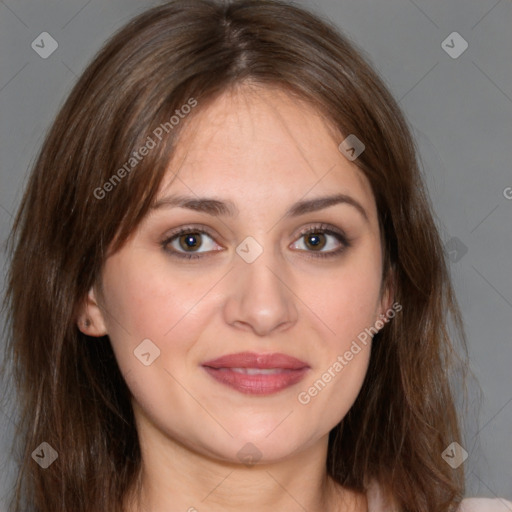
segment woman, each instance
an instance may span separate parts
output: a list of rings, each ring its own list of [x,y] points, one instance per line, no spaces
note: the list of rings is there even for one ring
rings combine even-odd
[[[446,330],[449,312],[464,341],[462,323],[406,121],[385,86],[348,40],[311,13],[278,1],[248,0],[230,3],[188,0],[171,2],[143,13],[113,37],[83,74],[56,119],[33,170],[12,232],[12,256],[7,297],[12,334],[10,345],[22,411],[20,442],[23,454],[13,510],[51,511],[278,510],[422,511],[484,510],[478,501],[464,500],[464,476],[461,455],[459,426],[448,379],[458,357]],[[491,510],[502,510],[506,501],[490,500]]]

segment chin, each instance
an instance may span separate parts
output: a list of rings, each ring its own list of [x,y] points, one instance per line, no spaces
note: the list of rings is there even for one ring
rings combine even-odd
[[[288,430],[284,430],[278,434],[277,432],[267,435],[270,430],[264,435],[252,435],[249,428],[237,435],[232,430],[233,438],[226,434],[220,438],[214,435],[200,440],[192,449],[209,457],[229,463],[242,464],[249,466],[257,464],[269,464],[287,459],[305,448],[307,440]]]

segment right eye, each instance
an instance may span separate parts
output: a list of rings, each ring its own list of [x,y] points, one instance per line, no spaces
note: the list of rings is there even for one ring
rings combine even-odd
[[[203,228],[197,228],[189,226],[181,228],[176,232],[172,233],[161,242],[162,248],[173,257],[192,259],[201,258],[203,253],[216,252],[220,249],[212,249],[212,243],[205,243],[204,238],[208,238],[213,242],[212,236]],[[202,248],[206,245],[205,251],[198,251],[197,248]]]

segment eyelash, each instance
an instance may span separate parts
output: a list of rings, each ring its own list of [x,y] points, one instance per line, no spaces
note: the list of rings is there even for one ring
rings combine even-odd
[[[338,256],[351,246],[349,239],[340,231],[324,224],[312,226],[303,230],[299,235],[298,239],[309,234],[324,234],[333,236],[341,243],[341,247],[335,250],[325,252],[307,251],[301,250],[301,252],[308,252],[313,254],[307,257],[318,258],[329,258]],[[186,226],[181,228],[177,231],[172,233],[161,242],[162,248],[173,257],[183,258],[189,260],[203,258],[208,253],[185,253],[174,250],[167,247],[173,240],[184,234],[205,234],[213,239],[213,236],[206,227],[200,226]]]

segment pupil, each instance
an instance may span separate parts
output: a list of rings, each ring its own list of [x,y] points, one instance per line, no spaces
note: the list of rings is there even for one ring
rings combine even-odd
[[[183,237],[185,241],[186,247],[187,248],[192,248],[196,247],[200,245],[197,241],[197,238],[198,234],[188,234]]]
[[[313,247],[318,247],[321,243],[320,235],[318,234],[310,234],[308,237],[308,245],[312,246]],[[313,240],[313,242],[310,241]]]

